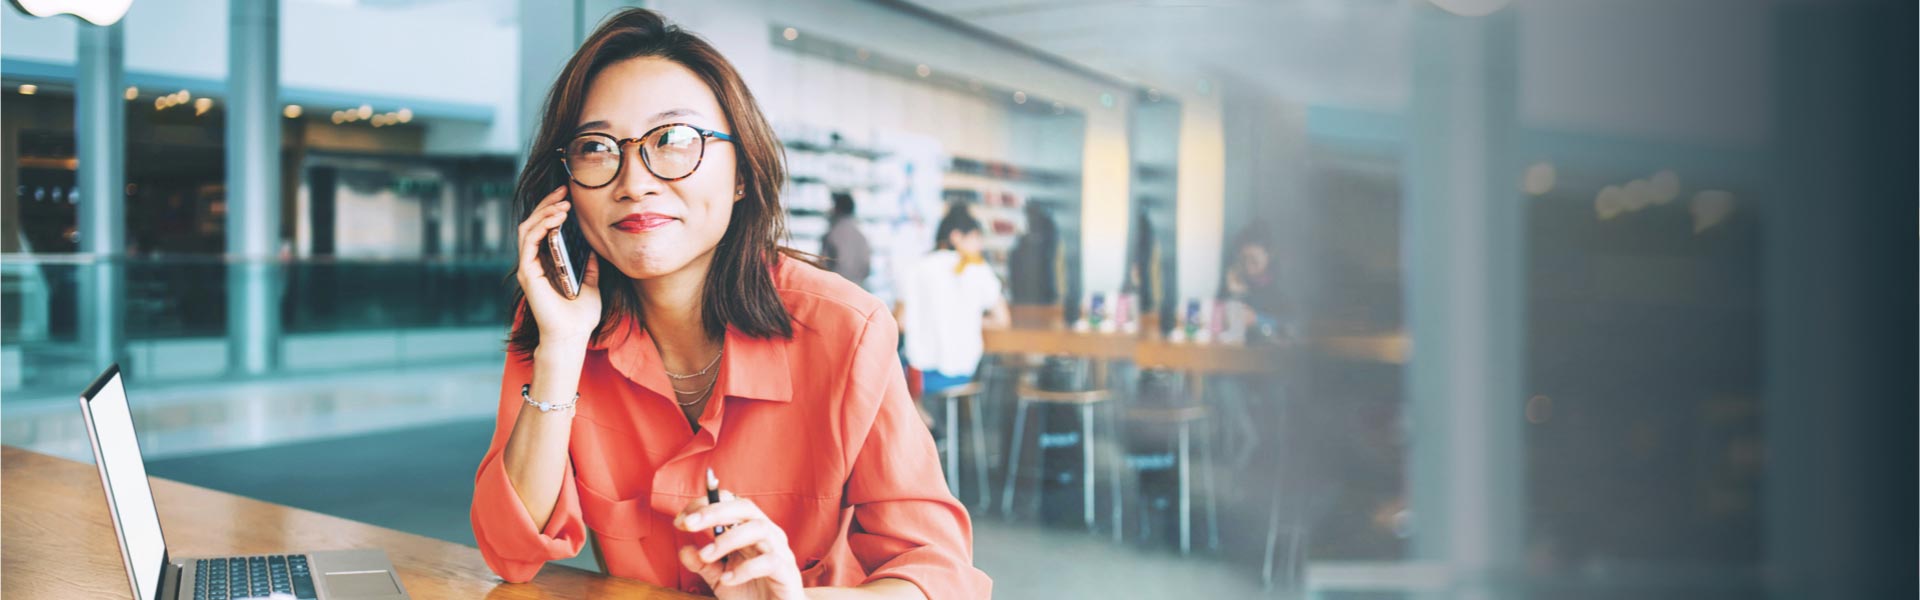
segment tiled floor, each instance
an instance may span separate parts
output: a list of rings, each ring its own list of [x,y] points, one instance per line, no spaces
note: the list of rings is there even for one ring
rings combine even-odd
[[[1137,549],[1118,545],[1105,536],[1040,528],[986,517],[975,520],[975,564],[995,580],[995,598],[1209,598],[1281,598],[1277,593],[1263,593],[1257,574],[1211,557],[1198,555],[1183,557],[1167,551]]]
[[[465,544],[474,543],[467,519],[473,473],[491,432],[499,365],[463,367],[297,379],[236,385],[132,389],[131,394],[151,474]],[[1262,593],[1256,574],[1243,565],[1203,555],[1181,557],[1167,550],[1144,550],[1114,543],[1109,537],[1003,521],[993,512],[975,516],[975,563],[995,579],[997,598],[1251,598],[1279,596]],[[89,449],[71,401],[20,408],[10,404],[3,420],[5,442],[88,461]],[[566,563],[592,570],[592,557],[581,555]]]

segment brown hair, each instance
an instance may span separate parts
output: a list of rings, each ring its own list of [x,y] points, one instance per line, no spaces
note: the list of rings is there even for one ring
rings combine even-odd
[[[964,203],[955,201],[949,204],[946,213],[939,222],[936,229],[935,240],[936,249],[943,250],[954,250],[950,236],[956,232],[965,235],[982,229],[981,223],[972,215],[970,210]]]
[[[703,286],[702,319],[706,334],[719,339],[730,325],[750,337],[792,337],[791,319],[773,286],[771,270],[784,253],[804,260],[805,256],[780,245],[786,237],[785,216],[778,195],[785,182],[784,150],[741,77],[729,62],[707,41],[670,23],[653,11],[635,8],[614,14],[590,35],[563,68],[549,92],[526,161],[515,188],[515,211],[521,221],[528,217],[541,198],[569,180],[554,149],[565,144],[579,118],[590,82],[601,69],[618,62],[639,57],[656,57],[674,62],[694,72],[714,93],[735,142],[718,147],[733,147],[744,196],[733,204],[731,222],[718,244]],[[599,266],[602,315],[592,339],[599,343],[626,317],[644,326],[641,300],[630,279],[595,253]],[[531,352],[539,343],[538,325],[524,299],[524,290],[514,287],[515,325],[507,340],[509,352]]]

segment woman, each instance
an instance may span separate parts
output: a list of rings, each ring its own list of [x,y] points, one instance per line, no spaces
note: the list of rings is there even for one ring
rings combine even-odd
[[[591,537],[606,573],[726,598],[955,598],[988,596],[991,582],[971,564],[969,516],[946,489],[930,436],[918,421],[895,356],[896,325],[879,301],[842,279],[783,255],[782,148],[735,69],[705,41],[637,8],[611,16],[569,60],[552,89],[516,194],[525,218],[519,229],[518,293],[494,439],[478,471],[471,518],[485,562],[507,581],[528,581],[546,561],[574,556]],[[591,252],[578,295],[569,300],[554,289],[537,257],[547,233],[572,219]],[[729,492],[709,506],[706,478],[711,471]],[[844,587],[808,596],[806,586]]]
[[[836,191],[831,194],[832,204],[829,229],[823,238],[821,257],[826,266],[849,281],[864,288],[871,269],[871,251],[868,240],[862,231],[851,194],[845,191]]]
[[[1156,299],[1162,290],[1162,259],[1152,223],[1146,213],[1142,212],[1137,217],[1134,229],[1135,240],[1130,253],[1127,279],[1121,291],[1135,294],[1139,303],[1134,308],[1138,315],[1150,314],[1157,306]]]
[[[1222,299],[1236,300],[1246,304],[1261,316],[1271,318],[1287,313],[1288,304],[1281,290],[1272,258],[1273,242],[1264,223],[1257,221],[1239,231],[1231,249],[1236,253],[1233,262],[1225,274],[1218,297]]]
[[[906,324],[905,356],[912,366],[923,373],[924,393],[935,393],[971,382],[983,353],[982,327],[1007,327],[1010,323],[1009,309],[1001,294],[1001,282],[981,257],[984,242],[981,223],[972,216],[964,204],[954,203],[937,226],[935,235],[936,249],[914,264],[902,293],[902,318]]]
[[[1009,287],[1013,303],[1027,305],[1048,305],[1059,301],[1058,291],[1062,286],[1057,281],[1057,265],[1062,259],[1059,249],[1058,229],[1049,212],[1041,204],[1030,202],[1025,205],[1027,229],[1009,254]]]

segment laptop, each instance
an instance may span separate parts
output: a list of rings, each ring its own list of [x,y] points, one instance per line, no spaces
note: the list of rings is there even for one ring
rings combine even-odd
[[[402,600],[408,598],[383,550],[292,552],[258,555],[197,558],[172,557],[168,552],[136,437],[119,366],[114,364],[95,380],[79,399],[135,600],[227,600],[245,598],[340,600]]]

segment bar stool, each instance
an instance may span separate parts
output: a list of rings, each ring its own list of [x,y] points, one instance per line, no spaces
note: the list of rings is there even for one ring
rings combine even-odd
[[[1195,424],[1206,424],[1210,416],[1209,408],[1201,403],[1169,407],[1131,407],[1126,412],[1126,420],[1132,423],[1174,426],[1176,435],[1174,453],[1177,482],[1178,519],[1180,552],[1184,555],[1190,553],[1192,533],[1192,480],[1193,462],[1192,457],[1193,437],[1192,430]],[[1211,435],[1200,446],[1206,456],[1203,462],[1207,467],[1201,471],[1207,489],[1205,497],[1210,548],[1218,548],[1217,508],[1215,498],[1217,491],[1211,466]]]
[[[929,394],[928,399],[936,399],[944,404],[945,424],[940,442],[944,447],[944,466],[947,483],[957,499],[960,494],[958,431],[960,427],[958,404],[964,402],[968,405],[972,442],[974,454],[973,463],[980,500],[983,509],[990,508],[992,495],[989,490],[987,471],[987,446],[984,435],[985,422],[982,417],[981,406],[983,387],[979,380]]]
[[[1028,414],[1035,405],[1077,406],[1081,429],[1080,442],[1083,454],[1083,518],[1090,531],[1095,523],[1095,466],[1094,406],[1112,406],[1112,394],[1106,389],[1075,391],[1053,391],[1041,389],[1023,380],[1017,388],[1017,402],[1012,442],[1001,506],[1003,517],[1011,517],[1014,493],[1017,486],[1021,451],[1025,443],[1025,422]],[[1116,512],[1114,533],[1119,534],[1119,475],[1117,464],[1110,482]],[[1109,407],[1108,427],[1117,424]]]

